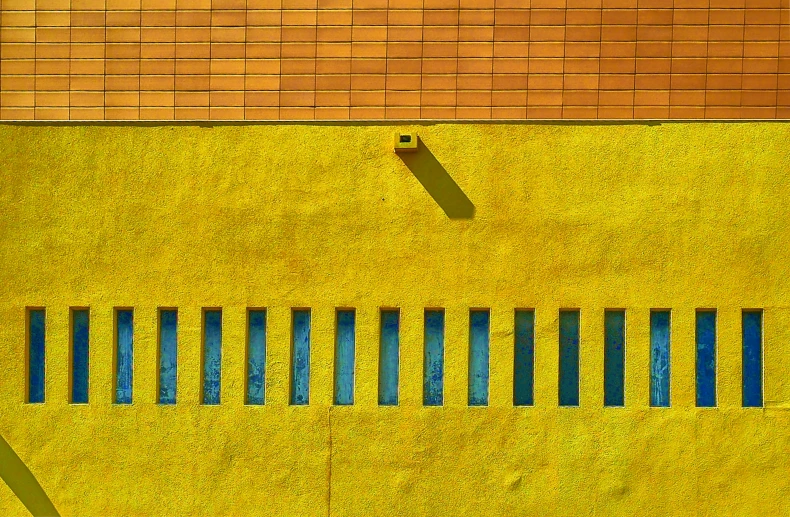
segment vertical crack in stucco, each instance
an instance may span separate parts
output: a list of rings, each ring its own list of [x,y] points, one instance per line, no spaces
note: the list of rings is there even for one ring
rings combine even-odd
[[[333,452],[332,435],[332,431],[331,414],[332,408],[331,404],[328,408],[328,456],[327,489],[327,515],[331,517],[331,506],[332,484],[332,456]]]

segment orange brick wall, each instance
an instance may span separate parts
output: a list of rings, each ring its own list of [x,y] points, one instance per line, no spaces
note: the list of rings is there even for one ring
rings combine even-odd
[[[657,118],[790,118],[790,0],[400,0],[0,0],[0,119],[82,120],[151,119],[394,119]]]

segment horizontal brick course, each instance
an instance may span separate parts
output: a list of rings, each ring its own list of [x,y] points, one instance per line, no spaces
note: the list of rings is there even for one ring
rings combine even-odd
[[[790,0],[509,0],[287,0],[0,0],[0,119],[151,120],[455,118],[508,119],[541,118],[787,118],[790,110]]]

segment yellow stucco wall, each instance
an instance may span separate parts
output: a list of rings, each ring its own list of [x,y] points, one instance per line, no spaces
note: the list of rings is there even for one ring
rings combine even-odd
[[[780,515],[787,511],[790,488],[790,279],[790,125],[778,123],[562,124],[450,124],[414,125],[44,126],[0,125],[0,432],[32,471],[62,515],[664,515]],[[476,206],[473,219],[449,219],[392,149],[393,130],[414,130]],[[718,308],[718,408],[694,408],[694,313],[697,308]],[[401,406],[377,407],[378,309],[383,306],[401,308]],[[491,307],[491,380],[489,408],[467,408],[468,308]],[[351,407],[331,407],[335,307],[357,308],[356,404]],[[613,307],[627,310],[626,408],[603,408],[603,313]],[[764,409],[741,409],[741,308],[764,308]],[[557,408],[558,309],[581,309],[581,407]],[[446,307],[445,406],[422,408],[423,308]],[[267,405],[244,406],[245,308],[268,307]],[[512,408],[513,309],[535,307],[535,408]],[[112,307],[135,308],[134,405],[111,405]],[[649,408],[649,309],[672,308],[671,408]],[[157,307],[179,308],[178,405],[169,408],[155,405]],[[199,406],[201,307],[223,307],[222,405]],[[67,404],[69,307],[91,307],[90,405]],[[312,307],[311,398],[308,407],[288,407],[291,307]],[[26,306],[47,307],[46,404],[24,404],[24,323]],[[0,482],[0,515],[26,514],[7,486]]]

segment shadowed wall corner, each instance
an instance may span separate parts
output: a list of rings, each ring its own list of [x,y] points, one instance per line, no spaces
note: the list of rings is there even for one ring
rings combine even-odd
[[[417,179],[450,219],[473,219],[475,212],[475,206],[438,160],[422,141],[418,140],[416,152],[400,153],[397,154]]]
[[[34,517],[60,517],[58,512],[32,473],[1,435],[0,438],[0,477]]]

